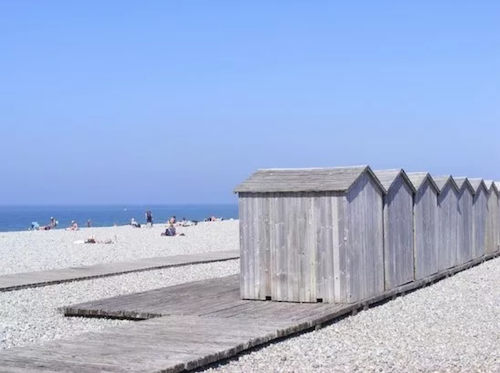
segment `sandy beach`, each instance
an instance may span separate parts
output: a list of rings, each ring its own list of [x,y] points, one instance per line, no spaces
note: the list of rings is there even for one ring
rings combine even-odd
[[[496,372],[500,363],[500,350],[497,346],[500,340],[500,260],[496,259],[455,275],[438,283],[337,322],[320,330],[306,333],[243,355],[228,363],[207,370],[216,372],[402,372]],[[202,223],[197,226],[177,229],[186,237],[160,237],[163,226],[156,226],[152,229],[124,227],[94,228],[73,232],[59,230],[46,232],[16,232],[0,234],[0,273],[4,274],[161,256],[238,249],[238,221]],[[82,333],[116,327],[129,321],[96,319],[64,318],[56,308],[72,304],[199,280],[239,273],[239,260],[230,261],[148,271],[16,291],[0,293],[0,349],[37,344],[56,339],[72,338]],[[117,238],[118,242],[112,245],[96,244],[73,244],[94,234],[98,239]]]

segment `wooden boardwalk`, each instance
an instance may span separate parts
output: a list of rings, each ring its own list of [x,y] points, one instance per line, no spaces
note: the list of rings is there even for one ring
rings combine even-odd
[[[252,347],[320,325],[383,300],[417,288],[500,255],[496,253],[452,269],[386,292],[376,297],[352,304],[297,303],[239,300],[239,276],[233,276],[184,284],[171,287],[72,306],[63,309],[68,315],[107,316],[146,320],[98,332],[79,335],[71,340],[59,340],[40,345],[7,349],[0,352],[0,372],[26,373],[31,372],[124,372],[145,373],[162,372],[175,373],[200,367],[235,355]]]
[[[239,258],[239,250],[233,250],[229,251],[224,251],[171,256],[146,258],[132,261],[97,264],[89,266],[58,269],[23,273],[12,274],[0,276],[0,292],[18,290],[26,288],[45,286],[67,282],[77,281],[143,271],[194,264],[198,264],[237,259]]]

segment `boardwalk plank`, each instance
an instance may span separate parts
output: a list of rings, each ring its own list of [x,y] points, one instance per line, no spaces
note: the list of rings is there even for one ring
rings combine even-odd
[[[42,271],[4,275],[0,276],[0,292],[10,291],[56,284],[124,274],[128,273],[159,269],[180,266],[238,259],[240,254],[238,250],[227,251],[171,256],[140,259],[135,261],[98,264],[90,266],[58,269]]]

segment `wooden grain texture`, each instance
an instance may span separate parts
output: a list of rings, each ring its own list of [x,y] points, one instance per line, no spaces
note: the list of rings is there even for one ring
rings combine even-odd
[[[438,217],[439,221],[438,238],[438,269],[441,271],[455,266],[457,262],[457,256],[460,232],[459,231],[459,191],[457,186],[451,177],[447,177],[447,182],[440,178],[433,178],[441,189],[438,198]]]
[[[460,189],[458,206],[459,208],[459,227],[458,248],[456,260],[456,264],[459,265],[463,264],[473,259],[474,253],[474,213],[473,209],[474,193],[475,193],[474,189],[467,178],[454,178]]]
[[[415,271],[415,279],[418,280],[434,274],[438,272],[438,222],[439,224],[437,199],[438,197],[438,191],[428,174],[419,185],[420,185],[415,196],[414,211],[414,249]],[[409,174],[410,179],[413,176]]]
[[[69,282],[86,280],[95,278],[106,277],[130,273],[180,266],[238,259],[239,255],[239,250],[232,250],[230,251],[224,251],[194,254],[190,254],[160,257],[154,257],[125,262],[105,263],[88,266],[67,268],[23,273],[11,274],[0,276],[0,292],[19,290],[27,288],[46,286],[56,284]]]
[[[482,256],[486,253],[486,241],[488,214],[488,191],[482,179],[480,184],[479,183],[474,195],[473,204],[473,260]]]
[[[397,287],[414,280],[414,261],[413,248],[414,244],[413,229],[413,189],[407,180],[399,172],[391,183],[387,193],[384,197],[384,260],[385,282],[385,291]],[[376,176],[380,175],[376,172]]]
[[[487,187],[489,192],[488,197],[488,210],[486,230],[486,253],[492,253],[498,251],[500,247],[500,225],[499,216],[500,218],[499,209],[499,192],[494,182],[490,181],[485,181]]]
[[[344,302],[349,303],[357,301],[382,292],[384,288],[383,231],[383,220],[382,191],[377,185],[369,174],[365,173],[348,193],[345,198],[346,202],[343,219],[345,220],[344,235],[345,233],[344,246],[345,254],[347,259],[346,268],[348,278],[346,282],[347,298]]]

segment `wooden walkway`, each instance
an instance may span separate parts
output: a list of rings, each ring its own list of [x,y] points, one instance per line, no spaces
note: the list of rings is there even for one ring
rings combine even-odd
[[[72,340],[59,340],[40,345],[0,350],[0,372],[26,373],[31,372],[123,372],[146,373],[161,372],[174,373],[197,368],[235,355],[252,347],[320,325],[383,300],[417,288],[500,255],[495,253],[461,266],[401,287],[364,301],[348,305],[313,303],[305,304],[239,300],[239,276],[233,276],[184,284],[171,287],[67,307],[63,310],[69,315],[103,316],[122,317],[133,319],[150,319],[103,331],[79,335]]]
[[[0,292],[18,290],[26,288],[45,286],[67,282],[78,281],[90,279],[151,270],[166,268],[171,267],[214,262],[230,260],[239,258],[239,250],[225,251],[161,257],[154,257],[124,262],[106,263],[87,266],[22,273],[12,274],[0,276]]]

